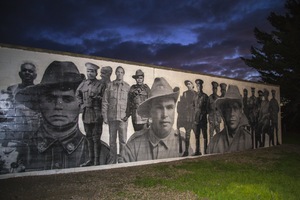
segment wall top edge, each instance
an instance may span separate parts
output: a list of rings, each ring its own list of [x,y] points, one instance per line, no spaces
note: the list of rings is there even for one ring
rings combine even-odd
[[[92,59],[99,60],[114,62],[116,62],[125,64],[129,64],[148,67],[152,67],[158,69],[170,70],[175,71],[189,73],[198,74],[200,75],[213,77],[225,79],[230,80],[235,80],[248,83],[262,84],[263,85],[276,87],[280,87],[279,85],[271,84],[263,82],[259,82],[240,79],[236,78],[232,78],[228,77],[209,74],[188,70],[186,70],[175,68],[163,66],[159,66],[150,64],[136,62],[110,58],[104,58],[106,57],[88,55],[75,53],[60,51],[45,49],[32,47],[17,45],[0,43],[0,47],[3,48],[8,48],[22,50],[32,51],[42,53],[46,53],[63,55],[76,57]]]

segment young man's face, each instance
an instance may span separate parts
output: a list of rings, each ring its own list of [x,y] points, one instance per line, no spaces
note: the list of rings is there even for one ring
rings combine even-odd
[[[100,75],[102,79],[107,80],[109,80],[111,74],[109,74],[111,73],[105,70],[101,69],[101,75]]]
[[[198,93],[199,92],[202,91],[203,87],[202,84],[196,84],[197,88]]]
[[[138,85],[142,85],[144,81],[144,77],[143,76],[139,76],[136,78],[136,82]]]
[[[242,117],[242,110],[239,104],[240,103],[234,102],[228,102],[230,103],[226,103],[226,104],[223,109],[224,109],[224,115],[225,121],[229,130],[232,131],[236,130],[236,127],[237,129],[239,125]]]
[[[174,125],[175,107],[176,107],[175,102],[173,98],[167,98],[161,97],[163,98],[157,98],[152,100],[152,104],[151,108],[150,113],[152,120],[152,126],[155,133],[159,138],[164,138],[169,135],[169,134],[172,129],[173,123]]]
[[[93,69],[87,69],[87,78],[91,80],[92,80],[96,79],[97,73],[97,71]]]
[[[29,64],[27,64],[22,66],[20,71],[19,74],[19,75],[22,80],[22,81],[29,82],[33,82],[36,77],[37,76],[35,67]]]
[[[125,71],[121,68],[118,68],[116,71],[116,79],[119,80],[123,80],[124,72]]]
[[[247,97],[248,96],[248,92],[249,91],[245,90],[242,92],[244,93],[244,97]]]
[[[186,87],[187,85],[188,90],[193,90],[193,84],[191,82],[187,82]]]
[[[60,90],[58,89],[54,89],[40,96],[40,110],[42,114],[44,120],[49,124],[53,126],[58,128],[67,126],[73,123],[76,123],[78,118],[79,112],[79,108],[78,103],[75,97],[75,93],[73,89],[65,91]]]

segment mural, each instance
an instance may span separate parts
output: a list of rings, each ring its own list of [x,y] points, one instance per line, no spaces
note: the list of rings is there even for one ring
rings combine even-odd
[[[180,71],[134,63],[123,62],[100,58],[67,54],[20,48],[1,46],[0,51],[1,76],[0,81],[0,174],[94,166],[171,158],[240,151],[277,145],[281,144],[281,132],[280,109],[278,101],[280,93],[278,86],[262,84],[194,73]],[[250,90],[251,96],[247,97]]]

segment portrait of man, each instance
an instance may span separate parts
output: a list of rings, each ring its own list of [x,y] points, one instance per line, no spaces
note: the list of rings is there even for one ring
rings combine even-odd
[[[125,148],[121,153],[123,163],[124,162],[129,162],[160,159],[167,158],[181,157],[182,153],[180,150],[184,144],[184,139],[179,136],[178,132],[173,129],[173,123],[174,125],[176,104],[179,94],[179,88],[173,90],[167,81],[162,77],[160,78],[155,78],[154,82],[151,88],[150,97],[141,104],[138,108],[138,112],[140,115],[150,119],[151,123],[149,128],[138,131],[133,134],[128,141]]]
[[[266,89],[264,89],[261,97],[258,115],[258,122],[256,130],[256,137],[259,138],[258,143],[259,143],[259,147],[265,147],[265,140],[266,134],[269,134],[270,130],[270,121],[269,102],[269,91]]]
[[[128,93],[130,89],[130,85],[123,80],[125,72],[124,67],[118,66],[115,71],[116,79],[110,83],[108,85],[105,91],[104,96],[102,102],[102,112],[104,123],[108,124],[109,132],[109,143],[111,150],[111,155],[114,159],[114,163],[117,163],[117,136],[119,137],[119,141],[120,153],[125,146],[127,139],[127,131],[128,121],[124,121],[124,117],[126,116],[126,112],[128,96]]]
[[[80,107],[82,111],[82,119],[84,126],[88,143],[89,158],[90,158],[87,162],[82,165],[83,166],[99,165],[99,158],[101,149],[100,142],[102,131],[103,119],[101,111],[102,100],[103,96],[106,86],[105,82],[96,79],[98,72],[99,66],[89,62],[85,64],[86,70],[87,79],[82,81],[76,91],[76,96]]]
[[[187,88],[187,90],[183,92],[182,97],[181,95],[180,100],[177,105],[177,111],[178,115],[177,120],[177,127],[178,131],[182,126],[185,130],[185,149],[183,155],[184,156],[188,156],[190,152],[189,153],[190,141],[190,135],[194,125],[194,114],[193,101],[195,94],[196,96],[196,91],[194,91],[194,86],[191,80],[185,80],[184,83]]]
[[[13,95],[14,96],[18,91],[27,87],[28,86],[34,85],[34,80],[36,79],[37,75],[36,71],[36,67],[33,63],[25,62],[20,67],[19,76],[21,79],[21,83],[9,86],[7,89],[7,91],[11,92]]]
[[[252,138],[252,143],[253,148],[257,148],[256,135],[255,131],[256,131],[257,122],[258,118],[258,99],[255,95],[255,88],[253,87],[251,87],[251,96],[249,98],[248,105],[249,115],[248,117],[250,125],[251,132]]]
[[[246,128],[248,121],[246,117],[243,112],[243,102],[242,97],[237,86],[233,85],[229,85],[226,93],[224,97],[219,98],[216,102],[217,106],[221,112],[224,122],[224,129],[220,132],[215,135],[209,145],[209,153],[220,153],[233,152],[240,151],[252,148],[252,142],[250,133]]]
[[[220,88],[221,96],[219,97],[224,97],[226,93],[227,84],[226,83],[222,83],[220,84]]]
[[[16,100],[24,104],[31,109],[41,113],[42,119],[41,125],[37,132],[32,137],[28,145],[28,153],[23,153],[24,157],[22,159],[25,164],[26,170],[37,170],[58,169],[78,167],[89,159],[86,138],[84,134],[80,130],[78,126],[78,120],[80,109],[75,94],[77,88],[83,79],[76,66],[73,62],[69,62],[53,61],[46,69],[40,83],[36,85],[27,87],[16,94]],[[101,147],[100,164],[106,164],[110,163],[109,148],[104,142],[101,142]]]
[[[194,121],[194,129],[196,141],[196,145],[195,156],[200,155],[202,155],[200,149],[200,134],[202,133],[204,141],[204,150],[203,154],[206,154],[207,146],[208,143],[207,138],[207,123],[208,103],[208,96],[207,94],[203,92],[203,80],[199,79],[196,79],[195,81],[197,88],[197,93],[194,98],[193,101],[193,106],[195,114]]]
[[[132,85],[130,88],[128,95],[127,107],[126,112],[126,116],[123,120],[123,121],[127,121],[127,120],[131,115],[134,131],[138,131],[143,129],[147,127],[148,123],[148,118],[142,118],[139,114],[138,116],[137,110],[138,106],[148,98],[150,94],[150,89],[148,85],[144,83],[144,74],[142,70],[138,69],[135,74],[131,77],[136,80],[136,84]]]
[[[276,141],[275,145],[280,145],[279,141],[278,128],[278,114],[280,110],[278,100],[277,102],[276,96],[276,92],[273,88],[271,91],[272,95],[272,97],[269,103],[270,121],[271,130],[270,131],[270,139],[273,146],[274,144],[274,131],[275,129]]]
[[[216,101],[219,97],[217,94],[218,83],[214,81],[212,81],[212,94],[209,96],[208,101],[208,116],[209,128],[209,132],[210,142],[212,139],[213,135],[220,132],[220,125],[222,118],[221,120],[221,115],[216,105]]]

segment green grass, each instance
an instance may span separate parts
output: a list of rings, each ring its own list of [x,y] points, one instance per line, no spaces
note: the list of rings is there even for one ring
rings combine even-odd
[[[218,199],[222,200],[231,199],[283,199],[300,199],[300,157],[299,152],[287,151],[281,148],[280,150],[271,151],[263,150],[257,155],[254,150],[253,153],[244,154],[237,154],[237,159],[229,157],[231,159],[216,159],[198,160],[189,162],[185,162],[175,165],[159,165],[154,168],[156,176],[150,175],[137,178],[134,183],[140,187],[157,187],[164,186],[171,190],[182,191],[191,191],[201,199]]]

